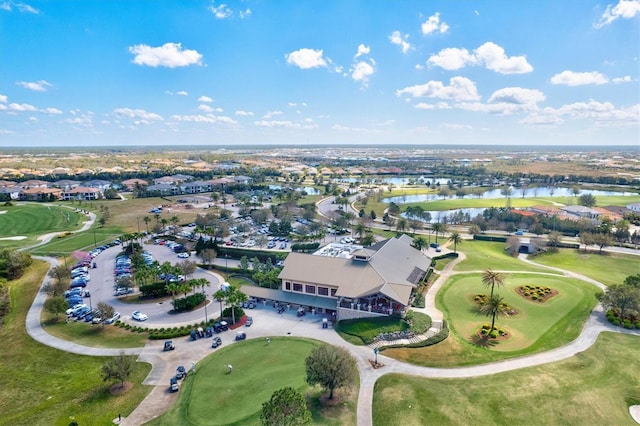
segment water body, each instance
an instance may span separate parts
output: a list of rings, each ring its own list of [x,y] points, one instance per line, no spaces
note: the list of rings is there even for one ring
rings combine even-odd
[[[320,195],[321,191],[313,187],[296,187],[298,188],[294,188],[294,190],[299,192],[303,192],[303,191],[310,195]],[[278,185],[269,185],[269,189],[272,190],[283,190],[282,186]]]
[[[377,177],[373,178],[366,178],[377,184],[381,184],[406,185],[409,183],[409,178],[393,177]],[[443,185],[447,185],[451,179],[443,178],[438,178],[419,176],[421,177],[411,178],[416,184],[416,186],[424,186],[426,182]],[[363,182],[363,179],[354,178],[349,178],[338,179],[341,182],[353,183],[356,182]]]
[[[426,223],[449,222],[451,221],[447,218],[450,218],[456,213],[468,214],[471,219],[479,215],[482,215],[485,209],[486,208],[462,208],[460,209],[456,209],[440,211],[427,211],[431,216],[431,220]],[[407,218],[408,218],[405,213],[402,213],[401,216]],[[419,220],[422,222],[427,222],[425,221]]]
[[[517,188],[513,188],[511,194],[511,199],[520,198],[547,197],[565,197],[574,195],[570,188],[560,187],[555,188],[549,187],[536,187],[523,189]],[[443,198],[435,194],[418,194],[414,195],[404,195],[384,198],[381,202],[388,203],[393,202],[397,204],[408,203],[412,203],[441,200]],[[633,196],[639,194],[631,192],[622,192],[599,190],[581,190],[579,195],[588,194],[595,196]],[[484,192],[482,195],[478,196],[470,194],[464,195],[463,199],[479,198],[484,199],[493,199],[506,198],[502,194],[502,189],[493,189]],[[459,198],[452,191],[451,198]]]

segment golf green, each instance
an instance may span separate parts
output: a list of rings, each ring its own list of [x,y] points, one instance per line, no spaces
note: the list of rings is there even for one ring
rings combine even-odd
[[[595,305],[596,300],[593,295],[597,290],[594,286],[569,278],[535,274],[505,274],[505,288],[496,288],[494,292],[504,298],[505,303],[517,311],[515,315],[496,318],[496,326],[506,330],[509,337],[492,346],[492,350],[509,352],[525,349],[540,339],[561,320],[584,321],[585,317],[577,316],[582,310],[574,311],[585,299]],[[447,315],[451,328],[463,339],[471,340],[482,325],[491,322],[491,318],[481,315],[478,311],[478,305],[473,299],[476,294],[489,294],[490,290],[482,285],[480,273],[453,276],[441,292],[438,298]],[[545,302],[527,300],[516,292],[516,287],[529,285],[549,287],[557,291],[557,294]]]

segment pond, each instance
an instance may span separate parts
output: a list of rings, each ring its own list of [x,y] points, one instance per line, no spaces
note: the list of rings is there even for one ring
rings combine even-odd
[[[296,191],[301,192],[305,192],[309,195],[320,195],[321,191],[313,187],[298,187],[293,189]],[[269,189],[272,190],[282,190],[282,186],[278,185],[269,185]]]
[[[516,188],[512,188],[511,198],[555,197],[560,197],[573,196],[572,189],[563,187],[533,187],[524,189]],[[416,194],[414,195],[403,195],[384,198],[381,202],[388,203],[393,202],[397,204],[408,203],[413,203],[439,200],[444,199],[436,194]],[[473,198],[491,199],[506,198],[502,194],[502,189],[497,188],[486,191],[480,195],[467,194],[463,197],[457,197],[452,193],[451,198],[462,198],[466,199]],[[595,196],[633,196],[639,194],[631,192],[623,192],[599,190],[585,190],[580,191],[579,195],[588,194]]]
[[[468,215],[467,219],[472,219],[477,216],[483,214],[485,208],[459,208],[461,209],[456,209],[440,211],[424,211],[431,215],[431,220],[427,223],[435,223],[439,222],[446,223],[451,223],[451,218],[455,215]],[[401,213],[401,216],[407,218],[406,213]]]

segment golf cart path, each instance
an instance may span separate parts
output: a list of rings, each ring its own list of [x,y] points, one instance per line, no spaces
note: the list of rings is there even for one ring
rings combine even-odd
[[[321,328],[319,317],[296,318],[292,312],[282,316],[270,311],[270,321],[254,325],[251,329],[251,338],[264,338],[268,336],[291,336],[312,338],[348,349],[356,359],[360,377],[360,386],[357,405],[357,425],[372,425],[372,406],[374,385],[378,378],[389,373],[405,374],[427,378],[464,378],[482,376],[560,361],[576,355],[592,346],[601,332],[608,331],[640,336],[640,330],[628,330],[613,326],[606,319],[599,305],[591,314],[578,338],[566,345],[546,352],[475,366],[452,368],[440,368],[422,367],[401,362],[383,355],[378,355],[378,361],[385,366],[374,370],[369,362],[373,357],[372,351],[367,346],[356,346],[346,342],[335,332]],[[63,351],[92,356],[115,356],[122,352],[138,356],[138,361],[151,363],[152,369],[143,383],[155,386],[148,395],[129,416],[120,420],[122,425],[141,425],[163,414],[176,402],[179,393],[168,393],[167,388],[168,380],[175,372],[175,365],[191,366],[213,352],[207,339],[188,343],[188,338],[180,338],[178,345],[188,344],[188,350],[162,351],[162,341],[151,341],[142,348],[115,349],[87,347],[49,335],[42,327],[40,316],[46,296],[41,287],[28,313],[26,322],[27,332],[36,341]],[[461,253],[459,258],[445,267],[436,281],[429,290],[426,299],[430,303],[424,311],[436,318],[442,318],[442,313],[435,309],[435,295],[449,276],[459,273],[452,270],[455,265],[466,257]],[[568,276],[581,279],[603,288],[603,284],[578,274],[556,268],[549,268]],[[59,263],[55,258],[35,257],[49,262],[52,267]],[[45,286],[52,279],[47,274],[41,286]],[[227,338],[233,334],[226,332],[225,345],[234,340]],[[522,259],[530,263],[541,266],[527,259]],[[507,271],[514,274],[519,271]]]

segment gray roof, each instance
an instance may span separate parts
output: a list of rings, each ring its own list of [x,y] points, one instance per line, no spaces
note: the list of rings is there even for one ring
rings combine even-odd
[[[411,246],[412,238],[406,235],[402,235],[385,241],[354,253],[366,254],[369,261],[320,256],[298,253],[291,253],[284,262],[284,267],[279,275],[279,279],[295,282],[332,286],[337,287],[336,296],[353,298],[362,297],[380,292],[393,299],[406,305],[409,300],[412,290],[430,267],[431,259]]]

